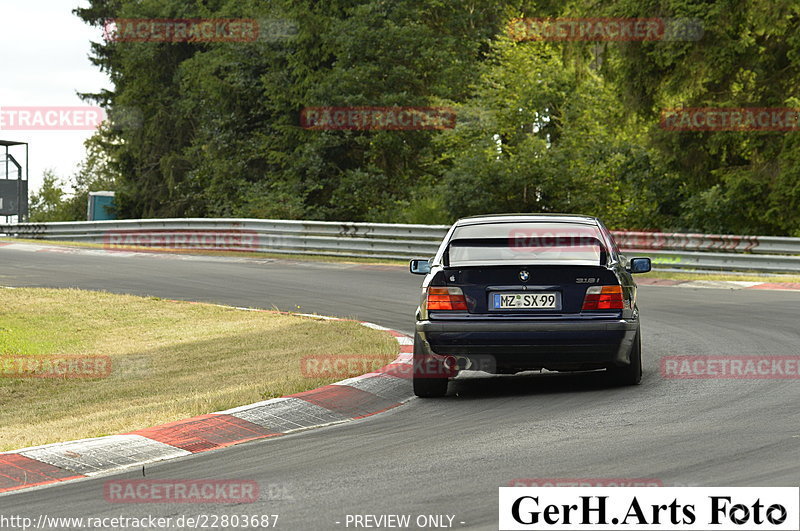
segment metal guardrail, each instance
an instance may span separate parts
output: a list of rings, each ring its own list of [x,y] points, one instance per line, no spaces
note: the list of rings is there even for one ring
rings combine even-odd
[[[432,256],[450,227],[441,225],[421,225],[280,220],[183,218],[81,222],[31,223],[0,225],[0,233],[21,238],[83,242],[102,244],[105,248],[118,250],[171,249],[215,250],[401,259]],[[615,231],[614,236],[626,256],[651,256],[655,268],[772,272],[800,272],[800,238]]]
[[[82,222],[31,223],[15,225],[0,225],[0,232],[22,238],[85,242],[101,244],[110,249],[149,248],[167,248],[253,252],[275,252],[291,254],[310,254],[353,257],[365,257],[398,259],[433,255],[449,227],[444,226],[333,222],[277,220],[184,218]]]
[[[730,271],[785,272],[800,273],[800,238],[764,236],[752,236],[643,232],[613,231],[615,240],[628,257],[649,255],[653,260],[655,269],[666,268]]]

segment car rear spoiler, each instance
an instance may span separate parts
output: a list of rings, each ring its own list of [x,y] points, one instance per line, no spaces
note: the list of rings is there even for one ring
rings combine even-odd
[[[443,263],[445,267],[449,267],[449,260],[450,248],[454,246],[473,247],[504,247],[521,250],[538,248],[559,247],[596,247],[600,249],[599,265],[606,265],[608,258],[608,250],[601,240],[592,236],[554,236],[546,235],[541,237],[515,238],[470,238],[454,239],[450,241],[443,255]]]

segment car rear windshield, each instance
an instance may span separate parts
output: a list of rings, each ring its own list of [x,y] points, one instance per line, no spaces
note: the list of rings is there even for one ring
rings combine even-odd
[[[526,264],[536,263],[582,265],[600,265],[606,262],[607,254],[599,227],[587,224],[516,222],[512,223],[491,223],[460,226],[455,229],[445,254],[445,264],[451,267],[478,265]]]

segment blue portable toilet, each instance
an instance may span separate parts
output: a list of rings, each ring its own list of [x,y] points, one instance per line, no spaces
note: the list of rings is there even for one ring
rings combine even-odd
[[[112,220],[116,219],[115,206],[114,202],[115,192],[111,191],[98,191],[94,192],[89,192],[88,201],[87,221]]]

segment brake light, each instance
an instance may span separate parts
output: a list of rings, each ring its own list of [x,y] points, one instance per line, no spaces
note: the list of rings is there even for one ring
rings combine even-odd
[[[583,304],[582,311],[591,310],[607,310],[624,309],[624,304],[622,287],[618,285],[610,285],[608,286],[592,286],[587,289]]]
[[[467,310],[467,305],[466,300],[461,288],[455,287],[428,287],[426,306],[429,311],[433,310],[437,311],[444,310]]]

